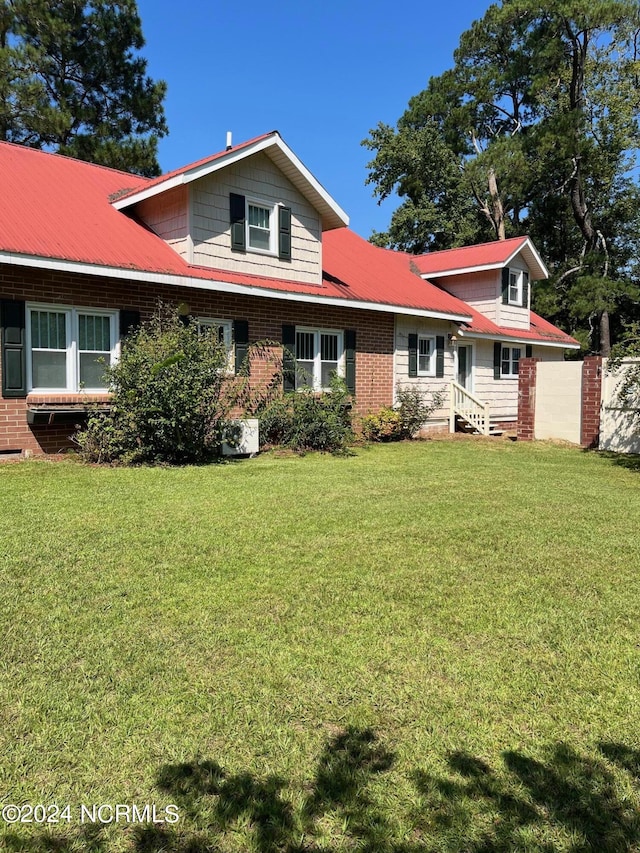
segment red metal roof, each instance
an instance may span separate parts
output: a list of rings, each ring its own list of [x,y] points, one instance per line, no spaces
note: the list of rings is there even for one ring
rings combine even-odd
[[[470,307],[472,318],[471,323],[463,323],[460,329],[464,332],[498,338],[504,337],[519,341],[526,341],[557,344],[572,347],[579,345],[578,341],[532,311],[530,311],[530,329],[520,329],[497,325],[475,309]]]
[[[325,283],[331,282],[347,296],[357,293],[359,299],[459,316],[471,316],[467,304],[443,290],[422,279],[408,268],[404,255],[376,247],[348,229],[338,229],[323,234],[323,262]]]
[[[129,192],[123,193],[118,195],[118,200],[124,199],[133,194],[141,189],[148,189],[159,185],[179,175],[184,174],[194,169],[200,168],[218,160],[232,152],[237,152],[247,148],[254,144],[277,134],[277,130],[267,133],[233,146],[228,150],[224,150],[169,172],[150,180],[142,187],[132,188]]]
[[[187,264],[170,246],[140,222],[113,207],[109,200],[116,194],[144,189],[153,183],[148,179],[65,157],[7,143],[0,143],[0,173],[4,189],[0,201],[0,252],[30,258],[37,266],[39,259],[81,263],[95,267],[96,275],[104,269],[181,277],[193,281],[229,283],[257,289],[360,303],[448,316],[455,320],[473,318],[465,328],[470,332],[526,339],[576,343],[573,339],[532,313],[532,328],[526,332],[496,326],[464,302],[417,275],[411,266],[427,256],[432,262],[441,255],[475,265],[510,256],[527,237],[418,257],[377,248],[345,227],[323,233],[323,281],[316,284],[242,274]]]
[[[410,256],[417,270],[423,275],[428,275],[471,268],[497,266],[506,263],[518,249],[523,247],[527,243],[528,237],[517,237],[504,240],[428,253],[422,255]]]

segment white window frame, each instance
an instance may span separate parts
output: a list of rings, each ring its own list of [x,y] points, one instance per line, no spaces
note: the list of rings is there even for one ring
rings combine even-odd
[[[223,332],[223,343],[227,352],[227,366],[226,373],[235,373],[235,353],[233,339],[233,321],[229,320],[201,317],[197,317],[198,331],[202,328],[222,328]]]
[[[110,324],[110,365],[114,364],[119,354],[119,314],[118,310],[99,309],[90,307],[37,303],[26,303],[26,321],[27,383],[28,393],[40,394],[69,393],[104,393],[108,390],[106,386],[96,388],[80,385],[79,315],[84,314],[109,318]],[[47,311],[65,315],[67,345],[66,350],[66,383],[64,387],[49,388],[33,387],[31,324],[31,312]]]
[[[436,358],[437,354],[436,349],[436,337],[429,335],[418,335],[417,360],[417,372],[418,376],[425,376],[436,377]],[[430,341],[429,367],[425,370],[420,370],[420,359],[421,355],[420,350],[420,346],[422,341]]]
[[[299,385],[297,371],[295,380],[296,386],[296,390],[302,390],[310,388],[316,392],[326,391],[330,390],[329,386],[322,386],[321,381],[322,372],[321,345],[321,335],[333,335],[337,336],[337,367],[336,372],[338,376],[345,377],[345,364],[344,333],[342,330],[312,327],[295,326],[296,342],[296,361],[297,359],[297,333],[306,333],[314,335],[314,351],[312,385]]]
[[[523,301],[523,297],[524,279],[525,271],[515,268],[509,268],[508,302],[509,305],[526,308],[528,307]],[[516,296],[512,299],[512,288],[515,288]],[[512,284],[512,277],[514,278],[514,282]]]
[[[500,374],[501,378],[517,380],[519,375],[518,369],[519,361],[523,356],[523,346],[514,346],[501,344]],[[509,362],[509,372],[504,372],[503,367],[503,363],[508,360]],[[514,361],[514,357],[513,356],[514,350],[518,350],[519,354],[518,359]],[[504,351],[507,350],[509,354],[508,359],[504,358]]]
[[[256,198],[245,197],[245,239],[246,251],[271,256],[276,255],[277,210],[277,204]],[[249,212],[250,206],[258,207],[269,211],[269,248],[267,249],[252,246],[250,241],[251,227],[249,220]]]

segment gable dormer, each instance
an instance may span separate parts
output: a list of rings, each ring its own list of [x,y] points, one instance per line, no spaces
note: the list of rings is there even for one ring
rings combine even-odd
[[[517,329],[530,329],[531,286],[533,281],[548,278],[548,272],[530,239],[526,237],[517,238],[421,255],[412,260],[422,278],[433,282],[470,305],[497,325]]]
[[[229,147],[225,151],[154,180],[115,201],[115,208],[132,212],[161,237],[189,264],[262,277],[293,280],[320,285],[322,281],[322,232],[348,225],[348,217],[283,141],[276,131],[246,143]]]

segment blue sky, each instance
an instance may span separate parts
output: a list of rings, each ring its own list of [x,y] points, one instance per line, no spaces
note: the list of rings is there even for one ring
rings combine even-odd
[[[378,0],[329,0],[310,4],[285,0],[231,2],[223,3],[207,0],[137,0],[146,43],[143,53],[151,76],[169,84],[165,107],[170,134],[160,142],[159,159],[164,172],[224,149],[227,131],[232,130],[234,144],[275,129],[351,218],[351,227],[367,239],[373,230],[385,230],[397,200],[378,205],[365,181],[371,153],[359,144],[379,121],[394,124],[407,106],[409,98],[423,89],[430,77],[450,68],[461,33],[486,11],[490,0],[449,0],[442,2],[399,0],[395,3]]]

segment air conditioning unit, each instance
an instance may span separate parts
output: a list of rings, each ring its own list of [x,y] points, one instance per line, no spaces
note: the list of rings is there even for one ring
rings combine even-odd
[[[259,452],[259,423],[258,419],[237,419],[230,422],[223,436],[222,449],[223,456],[253,456]]]

